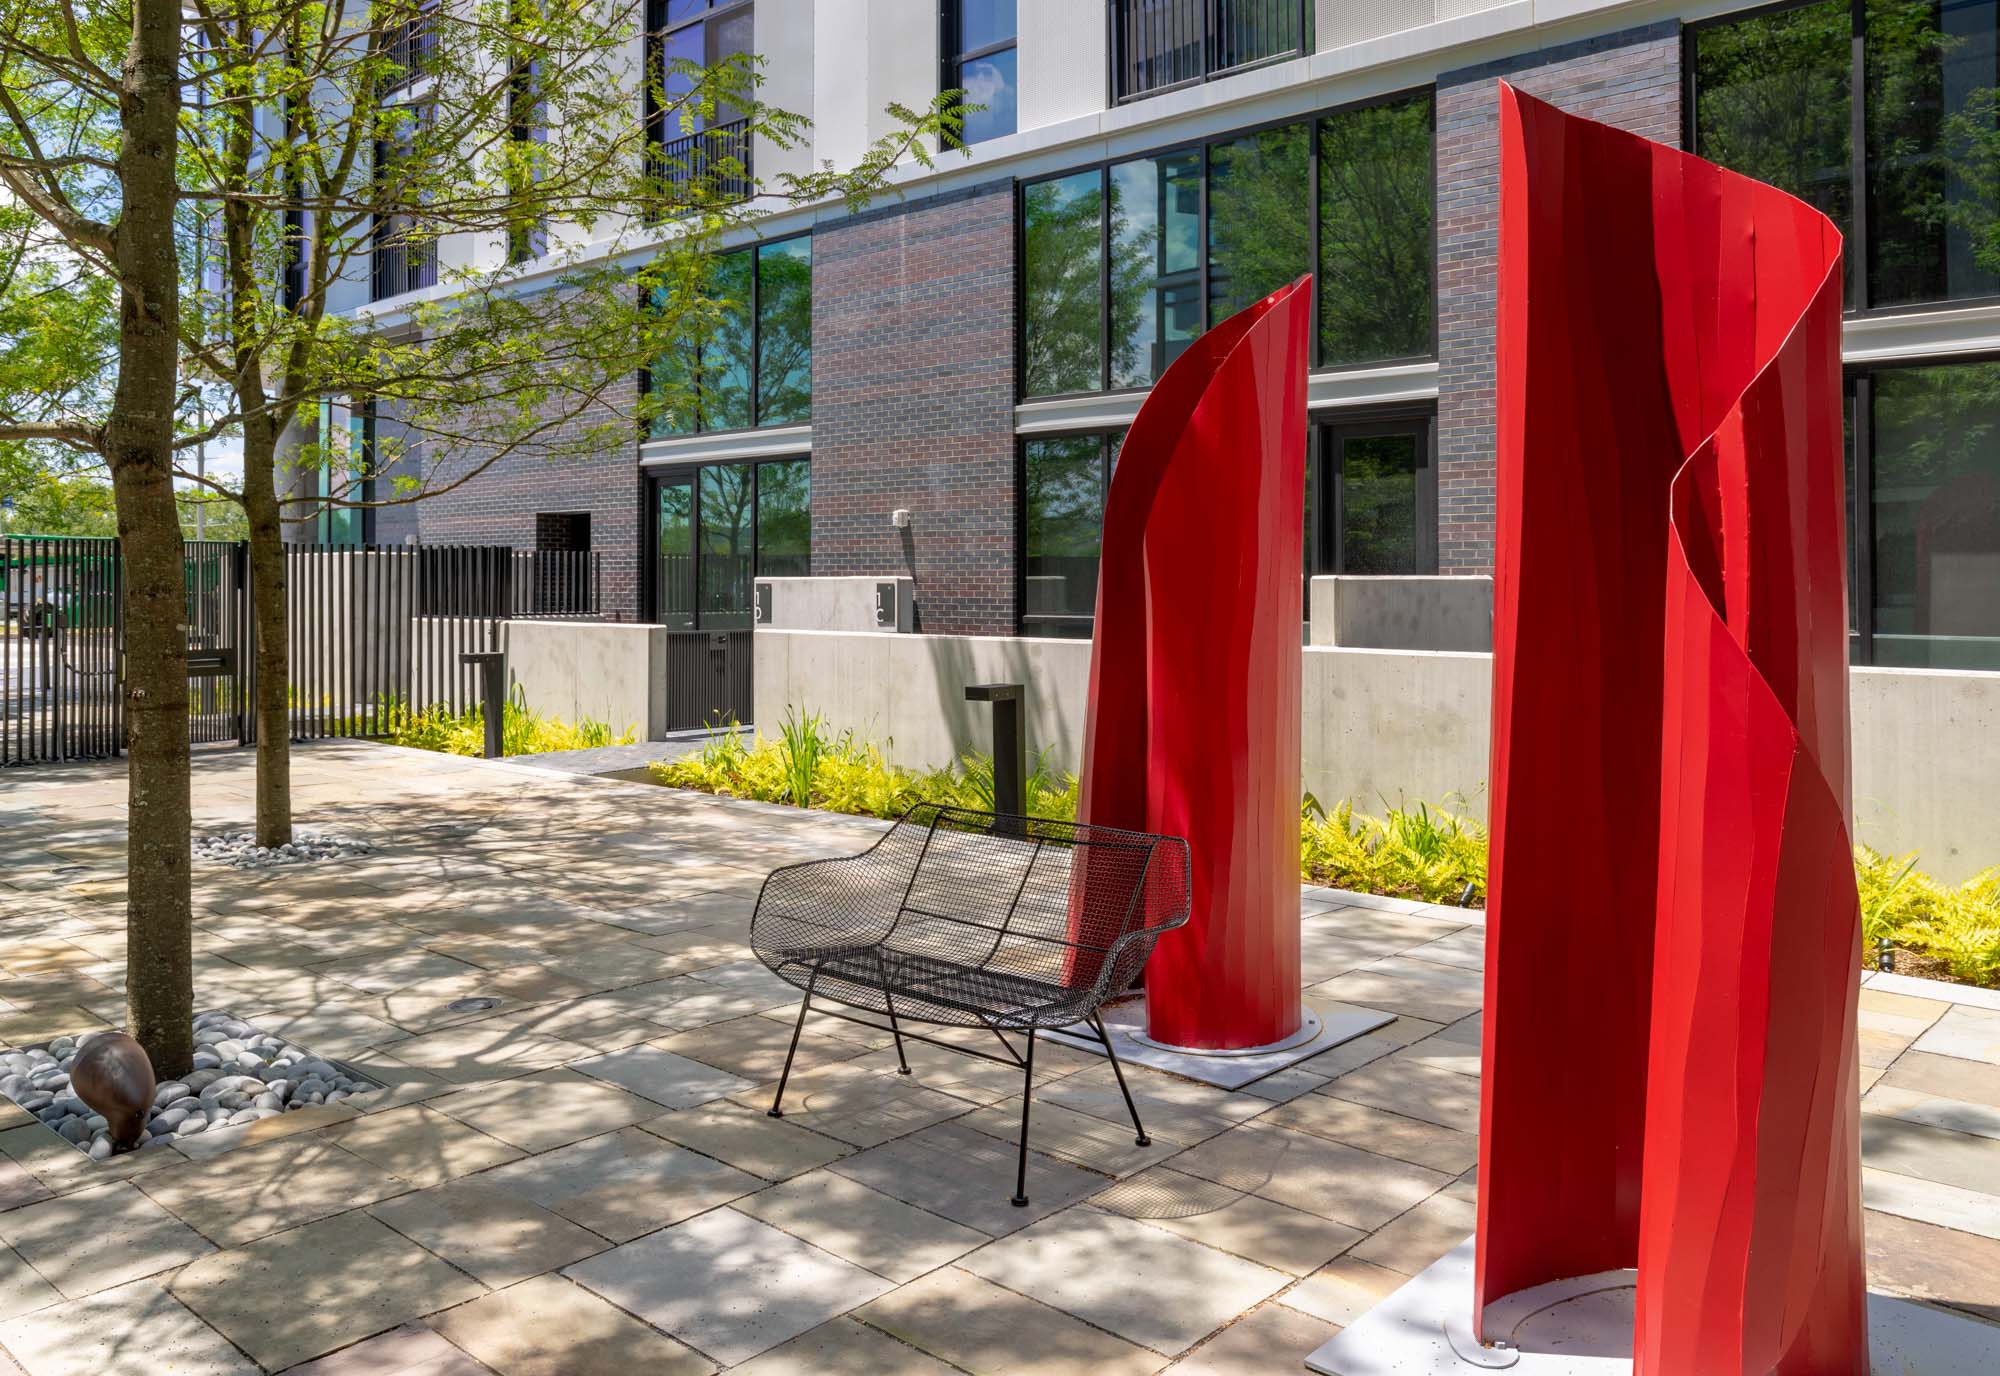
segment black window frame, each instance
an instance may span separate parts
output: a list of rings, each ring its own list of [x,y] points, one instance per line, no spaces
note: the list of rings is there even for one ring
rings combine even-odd
[[[1853,264],[1843,285],[1843,318],[1884,317],[2000,305],[2000,292],[1879,306],[1867,303],[1871,288],[1870,238],[1872,233],[1868,170],[1866,26],[1866,0],[1848,0],[1850,49],[1849,67],[1850,107],[1849,192],[1852,214],[1845,244],[1846,255]],[[1702,157],[1696,141],[1698,96],[1696,50],[1702,32],[1818,4],[1825,0],[1781,0],[1777,2],[1681,23],[1682,110],[1681,147]]]
[[[1027,612],[1028,544],[1027,475],[1029,446],[1037,442],[1094,439],[1100,443],[1100,481],[1104,502],[1108,504],[1112,471],[1130,425],[1122,424],[1108,426],[1100,425],[1017,435],[1015,449],[1015,599],[1015,626],[1017,635],[1043,638],[1088,639],[1094,624],[1094,615],[1033,613]],[[1069,626],[1075,633],[1053,635],[1036,627]],[[1104,510],[1099,511],[1100,550],[1099,554],[1101,578],[1101,545]]]
[[[413,254],[409,243],[396,231],[395,220],[411,221],[416,213],[412,210],[384,211],[374,210],[370,227],[370,302],[378,302],[437,285],[440,243],[435,237],[421,242]],[[379,197],[384,174],[395,166],[399,151],[390,139],[373,140],[370,193]],[[413,140],[432,120],[434,107],[428,99],[418,99],[393,107],[412,111],[413,117],[407,136]]]
[[[960,48],[964,0],[941,0],[939,12],[939,91],[963,90],[963,70],[966,63],[994,56],[1010,50],[1016,53],[1016,72],[1018,81],[1019,41],[1019,16],[1017,7],[1014,32],[1004,41],[995,41],[970,50]],[[1004,137],[1019,133],[1018,86],[1015,128],[994,137]],[[971,146],[953,142],[947,146]]]
[[[647,623],[685,631],[732,630],[748,629],[753,622],[726,626],[705,625],[700,599],[702,473],[705,469],[748,466],[751,470],[751,498],[748,523],[751,541],[752,599],[743,616],[754,618],[754,580],[762,575],[761,527],[760,514],[764,468],[769,465],[803,463],[807,464],[808,499],[807,510],[810,516],[812,457],[807,451],[750,457],[707,458],[655,465],[643,470],[641,486],[643,553],[641,606]],[[658,510],[659,488],[684,483],[690,487],[689,524],[689,624],[668,623],[662,619]],[[813,555],[809,521],[806,576],[811,576]]]
[[[1307,535],[1306,560],[1311,576],[1436,576],[1439,570],[1437,408],[1435,403],[1321,408],[1308,414],[1308,497],[1311,520]],[[1418,567],[1413,573],[1390,575],[1349,575],[1344,568],[1343,508],[1343,464],[1336,440],[1407,434],[1414,428],[1420,430],[1414,511]]]
[[[639,423],[640,443],[685,441],[699,436],[704,437],[754,434],[762,431],[811,424],[811,386],[809,373],[806,420],[791,420],[767,424],[760,419],[763,407],[762,382],[763,351],[761,274],[759,270],[759,257],[765,249],[800,241],[814,241],[813,231],[809,230],[754,242],[718,252],[713,256],[718,259],[736,252],[750,255],[750,293],[747,305],[749,317],[748,355],[750,362],[749,390],[752,424],[746,427],[698,428],[667,434],[653,434],[645,421]],[[639,387],[642,397],[651,393],[652,369],[641,369]],[[641,306],[651,308],[642,288]],[[699,373],[697,369],[696,380],[697,394],[699,387]]]
[[[2000,363],[2000,350],[1987,349],[1956,354],[1903,357],[1844,364],[1843,369],[1843,397],[1853,489],[1847,494],[1853,515],[1847,533],[1849,543],[1849,656],[1851,666],[1870,667],[1880,663],[1877,647],[1875,565],[1873,383],[1878,373]],[[2000,664],[1992,668],[1969,668],[1967,672],[2000,673]],[[1902,669],[1927,668],[1892,663],[1882,667]]]
[[[378,49],[399,69],[383,87],[383,95],[402,90],[427,75],[428,62],[438,43],[438,34],[435,26],[442,0],[409,0],[408,12],[402,19],[377,31],[375,39]]]
[[[1303,123],[1307,129],[1308,270],[1313,278],[1309,307],[1309,365],[1314,372],[1331,375],[1432,362],[1439,356],[1438,149],[1435,120],[1437,85],[1432,82],[1224,131],[1195,140],[1178,141],[1015,181],[1014,231],[1019,269],[1015,274],[1015,400],[1020,404],[1106,396],[1143,395],[1156,384],[1112,387],[1112,306],[1110,177],[1113,167],[1180,154],[1198,153],[1201,166],[1197,244],[1200,260],[1197,274],[1202,305],[1202,334],[1213,327],[1210,270],[1212,148]],[[1430,252],[1430,336],[1428,352],[1335,365],[1321,364],[1319,268],[1320,264],[1320,165],[1322,121],[1341,115],[1427,97],[1432,105]],[[1027,310],[1026,235],[1026,196],[1030,187],[1092,171],[1098,173],[1100,210],[1099,261],[1099,339],[1100,387],[1083,391],[1029,394],[1025,388]]]
[[[1316,6],[1313,0],[1264,0],[1274,10],[1296,5],[1299,23],[1299,41],[1296,46],[1261,58],[1225,66],[1214,64],[1218,28],[1222,26],[1221,12],[1233,0],[1150,0],[1156,9],[1201,10],[1200,72],[1193,76],[1132,91],[1122,90],[1121,14],[1132,0],[1108,0],[1106,6],[1107,108],[1113,108],[1288,61],[1310,57],[1316,50]]]
[[[702,27],[744,11],[754,14],[756,0],[708,0],[700,13],[670,24],[666,19],[668,0],[646,0],[643,7],[644,131],[642,156],[652,177],[666,177],[667,148],[686,145],[672,156],[691,155],[689,177],[701,176],[709,147],[717,149],[715,156],[737,159],[743,173],[719,187],[727,201],[747,200],[756,192],[752,141],[747,135],[748,117],[718,122],[689,133],[666,138],[666,111],[660,100],[665,78],[664,63],[667,37],[695,27]],[[656,224],[661,217],[650,209],[644,218]],[[704,61],[708,49],[704,40]]]

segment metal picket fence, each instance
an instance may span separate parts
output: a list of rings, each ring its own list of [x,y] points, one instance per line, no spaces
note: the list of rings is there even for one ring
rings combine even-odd
[[[503,620],[540,617],[594,617],[600,614],[601,568],[591,551],[524,551],[502,546],[400,545],[289,548],[284,563],[289,636],[289,730],[293,740],[387,735],[399,713],[441,705],[461,712],[477,701],[477,680],[460,655],[498,648]],[[124,749],[122,563],[116,538],[8,536],[0,545],[0,766],[104,758]],[[190,540],[186,547],[191,741],[198,744],[255,741],[255,598],[246,544]]]

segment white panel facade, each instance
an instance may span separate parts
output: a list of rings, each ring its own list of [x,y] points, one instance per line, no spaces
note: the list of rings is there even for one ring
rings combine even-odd
[[[1066,0],[1019,0],[1019,63],[1018,128],[1027,130],[1098,113],[1106,107],[1108,80],[1107,24],[1103,7]]]

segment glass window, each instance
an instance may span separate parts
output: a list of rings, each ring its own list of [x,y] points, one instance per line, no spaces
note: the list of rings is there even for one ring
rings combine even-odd
[[[1239,68],[1312,51],[1315,6],[1298,0],[1112,0],[1110,16],[1112,77],[1118,100],[1132,99],[1187,82],[1216,76]]]
[[[1079,437],[1028,440],[1024,444],[1023,500],[1025,516],[1024,581],[1022,611],[1023,627],[1037,634],[1087,636],[1094,615],[1105,495],[1108,483],[1107,440],[1102,434]]]
[[[1095,170],[1028,185],[1023,190],[1023,335],[1022,386],[1025,396],[1041,396],[1098,390],[1102,385],[1102,175]]]
[[[653,438],[810,421],[811,384],[811,240],[802,238],[713,256],[704,264],[701,298],[713,311],[703,320],[690,319],[686,330],[656,358],[645,379],[653,405],[648,434]],[[669,287],[655,289],[654,308],[665,310],[671,298]]]
[[[698,407],[701,430],[747,429],[753,425],[752,344],[753,256],[745,251],[719,255],[709,261],[707,297],[719,307],[714,329],[700,349]]]
[[[1109,174],[1111,205],[1111,386],[1120,387],[1149,386],[1203,329],[1200,284],[1201,153],[1196,149],[1114,165]]]
[[[1317,447],[1318,481],[1308,483],[1309,494],[1317,491],[1317,519],[1308,526],[1313,571],[1322,574],[1377,575],[1427,574],[1436,572],[1435,525],[1435,471],[1430,459],[1432,417],[1427,414],[1327,424],[1319,430]]]
[[[810,419],[811,377],[811,238],[799,238],[757,250],[757,424],[780,425],[803,423]]]
[[[1880,370],[1870,375],[1872,422],[1869,501],[1872,526],[1874,661],[1883,665],[2000,669],[2000,482],[2000,361]]]
[[[753,530],[752,525],[753,484],[751,464],[719,464],[700,469],[698,527],[697,605],[702,628],[749,628],[752,623]]]
[[[960,137],[966,145],[1012,134],[1017,130],[1017,21],[1015,0],[946,0],[944,7],[944,89],[961,91],[963,103],[970,108],[965,114]]]
[[[1098,387],[1149,387],[1206,327],[1316,269],[1319,279],[1318,366],[1429,356],[1434,353],[1434,95],[1426,91],[1292,125],[1031,183],[1022,191],[1020,228],[1023,287],[1020,374],[1023,397],[1059,395]],[[1103,200],[1104,250],[1092,249]],[[1318,214],[1312,204],[1315,159],[1319,178]]]
[[[1820,0],[1692,28],[1695,152],[1801,196],[1830,216],[1850,238],[1848,305],[1875,308],[2000,295],[2000,0]],[[1860,88],[1865,139],[1858,149],[1852,139],[1855,19],[1863,17]]]
[[[695,627],[694,604],[693,486],[689,478],[659,483],[656,489],[656,530],[658,569],[657,620],[664,625],[687,629]]]
[[[766,576],[806,576],[810,574],[810,464],[805,458],[760,464],[757,474],[756,511],[757,545],[757,573]]]
[[[1851,25],[1849,0],[1825,1],[1756,15],[1692,31],[1695,92],[1694,135],[1696,151],[1704,157],[1796,195],[1827,214],[1847,235],[1852,227],[1851,136]]]
[[[1209,154],[1209,322],[1219,322],[1311,270],[1308,126],[1300,124],[1263,131],[1211,147]]]
[[[2000,106],[1996,104],[1996,18],[2000,13],[1996,1],[1868,0],[1864,50],[1867,145],[1869,305],[1880,306],[1991,295],[2000,292],[2000,219],[1994,212],[2000,198]]]
[[[1429,355],[1434,349],[1433,308],[1434,95],[1427,91],[1417,96],[1337,113],[1321,121],[1319,133],[1319,363],[1327,366]]]

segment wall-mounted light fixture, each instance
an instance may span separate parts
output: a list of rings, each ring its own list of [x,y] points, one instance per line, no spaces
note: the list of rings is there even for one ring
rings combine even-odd
[[[894,528],[901,529],[908,529],[911,524],[911,513],[909,509],[903,508],[897,508],[891,512],[891,523]]]

